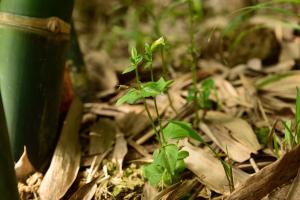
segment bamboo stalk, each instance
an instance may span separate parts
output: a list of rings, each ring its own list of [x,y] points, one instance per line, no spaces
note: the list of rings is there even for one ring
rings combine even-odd
[[[73,87],[77,95],[81,97],[81,99],[88,99],[89,97],[90,85],[86,71],[85,64],[82,53],[80,47],[76,31],[73,23],[72,22],[71,27],[71,42],[67,57],[68,57],[68,61],[69,65],[68,66],[70,70],[70,74],[72,82]]]
[[[16,161],[21,155],[26,145],[29,158],[35,168],[39,169],[46,165],[53,151],[58,136],[57,133],[58,113],[61,93],[65,56],[67,48],[69,35],[69,26],[73,4],[73,0],[5,0],[1,0],[0,11],[4,17],[0,18],[0,78],[3,101],[14,158]]]
[[[13,165],[13,161],[10,148],[8,135],[4,113],[2,103],[1,93],[0,95],[0,178],[1,176],[0,183],[0,189],[1,199],[7,199],[14,200],[19,199],[18,196],[17,186],[16,181],[15,173]]]

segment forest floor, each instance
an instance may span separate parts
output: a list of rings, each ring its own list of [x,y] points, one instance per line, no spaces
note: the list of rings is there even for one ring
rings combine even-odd
[[[237,0],[223,1],[217,0],[203,1],[201,16],[191,23],[191,12],[186,1],[157,0],[145,1],[91,1],[78,0],[74,13],[74,23],[84,60],[85,70],[74,61],[68,61],[69,72],[75,92],[81,97],[83,103],[74,97],[65,120],[57,146],[49,168],[46,173],[36,172],[18,184],[21,199],[143,199],[147,200],[160,199],[172,200],[177,199],[198,199],[265,200],[296,199],[300,191],[298,169],[300,165],[300,149],[297,137],[300,132],[296,122],[300,117],[300,97],[296,108],[297,87],[300,87],[300,12],[299,3],[281,3],[263,4],[262,0],[258,6],[246,7],[248,1]],[[135,47],[142,52],[146,42],[150,43],[163,36],[166,43],[163,61],[160,53],[155,53],[153,61],[153,72],[155,81],[166,73],[168,80],[173,80],[167,93],[158,95],[155,103],[151,97],[146,99],[149,111],[155,122],[156,128],[160,130],[159,121],[165,126],[169,120],[178,120],[189,122],[209,147],[198,141],[190,138],[180,141],[178,145],[190,155],[185,159],[186,169],[172,185],[158,188],[151,186],[143,176],[141,167],[152,162],[152,154],[159,145],[142,101],[137,101],[134,105],[126,104],[116,106],[117,100],[131,88],[136,86],[134,73],[121,74],[130,64],[130,48]],[[207,107],[196,106],[194,101],[189,101],[191,88],[196,87],[202,89],[204,80],[213,80],[213,85],[210,89]],[[139,73],[141,82],[152,81],[149,70],[139,67]],[[166,65],[167,73],[163,71],[162,65]],[[195,66],[196,72],[192,73],[191,66]],[[218,156],[212,153],[210,148],[214,149]],[[79,143],[76,139],[79,128]]]

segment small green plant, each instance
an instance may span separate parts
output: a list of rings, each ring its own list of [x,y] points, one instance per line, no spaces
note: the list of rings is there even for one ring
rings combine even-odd
[[[179,140],[189,137],[194,139],[209,147],[216,157],[220,160],[223,167],[231,189],[233,188],[233,177],[231,165],[222,160],[216,151],[202,139],[189,123],[181,121],[169,121],[165,127],[162,127],[161,118],[158,109],[156,98],[159,95],[167,92],[173,81],[160,77],[159,80],[155,81],[152,68],[153,54],[164,42],[163,38],[159,38],[150,45],[146,43],[144,54],[139,54],[136,48],[131,49],[130,66],[122,73],[127,73],[135,71],[136,79],[136,86],[129,89],[126,94],[119,98],[116,104],[121,105],[125,103],[132,104],[136,103],[138,101],[142,101],[153,129],[155,131],[156,137],[160,145],[159,149],[155,150],[153,154],[153,162],[143,167],[143,174],[150,184],[156,187],[162,188],[172,184],[178,180],[181,174],[186,168],[184,161],[190,154],[186,151],[182,150],[179,144]],[[203,83],[197,95],[197,103],[199,99],[199,107],[205,109],[211,108],[211,103],[208,98],[214,85],[213,80],[207,78]],[[143,63],[144,69],[150,69],[151,81],[143,83],[140,81],[139,74],[139,68]],[[146,98],[153,98],[155,109],[157,116],[157,121],[159,125],[159,129],[156,128],[155,122],[149,110]],[[195,96],[196,95],[192,95],[191,98]]]
[[[195,119],[194,124],[198,124],[200,120],[198,103],[199,102],[198,98],[197,77],[197,69],[196,69],[198,61],[198,58],[200,54],[200,49],[195,47],[195,21],[201,19],[203,15],[202,4],[202,0],[189,0],[187,1],[189,8],[189,36],[190,42],[189,51],[192,59],[191,64],[192,80],[193,84],[193,88],[192,88],[194,96],[193,99],[195,106]]]
[[[149,181],[152,186],[163,187],[171,184],[177,181],[180,173],[184,171],[185,167],[184,159],[189,155],[187,151],[182,151],[178,145],[178,141],[186,137],[191,137],[201,142],[203,142],[202,138],[193,130],[190,124],[180,121],[170,121],[165,128],[162,127],[156,99],[157,95],[164,93],[166,93],[173,81],[171,80],[165,80],[162,76],[155,82],[152,68],[153,58],[153,54],[160,46],[164,45],[164,38],[159,38],[150,45],[145,43],[145,50],[143,55],[137,52],[136,48],[132,48],[130,62],[131,64],[123,73],[135,71],[137,87],[130,88],[125,95],[118,99],[117,106],[126,103],[133,104],[140,100],[142,101],[152,126],[156,134],[156,137],[160,145],[159,149],[155,150],[153,154],[153,162],[150,164],[143,167],[143,174]],[[151,81],[144,83],[140,81],[138,68],[143,62],[144,68],[150,70]],[[160,127],[159,131],[155,126],[155,122],[149,110],[146,100],[146,98],[153,98],[155,109],[157,116],[157,121]]]
[[[202,83],[200,89],[198,89],[198,90],[193,87],[191,87],[188,91],[187,101],[190,102],[196,102],[197,108],[205,110],[213,108],[212,107],[212,102],[209,98],[210,95],[215,86],[214,81],[213,79],[207,78],[209,79],[205,79]]]
[[[285,121],[279,120],[274,123],[273,128],[271,131],[271,135],[270,135],[272,139],[273,150],[276,156],[279,157],[281,156],[281,152],[291,151],[294,147],[300,143],[300,124],[299,126],[300,120],[300,92],[298,88],[297,89],[296,100],[296,104],[295,106],[296,110],[294,122],[295,125],[293,126],[292,120],[287,120]],[[278,122],[281,122],[284,127],[283,134],[284,132],[284,139],[281,141],[279,137],[275,134],[274,135],[275,129],[276,128],[274,128]]]
[[[186,166],[184,162],[184,159],[189,156],[189,152],[179,149],[181,148],[177,145],[179,140],[187,137],[191,137],[199,141],[203,142],[202,138],[193,130],[190,124],[185,122],[179,121],[170,121],[167,126],[163,130],[164,137],[166,142],[158,149],[154,152],[153,157],[153,162],[150,164],[143,167],[143,172],[145,176],[149,181],[151,185],[156,186],[163,187],[167,185],[170,185],[178,180],[179,175],[185,170]]]

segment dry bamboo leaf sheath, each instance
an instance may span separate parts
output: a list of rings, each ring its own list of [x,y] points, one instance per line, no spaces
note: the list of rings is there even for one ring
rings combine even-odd
[[[80,167],[80,161],[81,155],[79,141],[79,132],[80,124],[82,117],[82,105],[81,101],[77,98],[75,98],[72,103],[69,110],[68,114],[64,123],[63,129],[53,156],[49,169],[47,171],[39,189],[39,192],[41,199],[53,200],[60,199],[63,197],[76,178]]]

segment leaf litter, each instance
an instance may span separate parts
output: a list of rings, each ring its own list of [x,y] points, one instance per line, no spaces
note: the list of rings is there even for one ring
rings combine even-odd
[[[21,169],[21,178],[30,175],[27,179],[19,182],[19,189],[22,199],[167,199],[171,200],[184,198],[195,199],[250,199],[279,199],[280,195],[289,199],[297,199],[299,191],[299,146],[278,158],[274,158],[276,147],[284,149],[284,128],[277,126],[271,127],[275,119],[292,119],[295,114],[296,87],[300,87],[299,66],[299,37],[292,28],[283,26],[277,21],[273,21],[258,13],[243,27],[223,38],[221,30],[230,23],[230,17],[221,13],[227,11],[232,12],[237,9],[221,3],[212,5],[219,5],[211,8],[212,2],[204,4],[204,9],[210,8],[212,13],[203,23],[206,28],[196,33],[196,41],[203,43],[203,54],[198,61],[196,79],[200,88],[204,79],[210,76],[215,85],[208,99],[212,102],[211,108],[200,110],[198,115],[203,116],[197,125],[192,122],[195,115],[194,105],[186,101],[189,88],[193,85],[192,76],[189,70],[190,58],[186,50],[188,34],[183,31],[186,27],[186,22],[177,16],[186,9],[182,3],[167,11],[172,15],[160,18],[161,29],[174,47],[170,48],[165,56],[168,64],[168,70],[174,81],[170,86],[169,93],[176,111],[171,106],[166,95],[158,94],[159,86],[170,84],[165,79],[143,86],[147,94],[156,95],[163,128],[176,133],[181,126],[168,126],[168,121],[184,120],[193,123],[197,135],[202,137],[203,143],[192,138],[179,142],[180,148],[188,152],[189,156],[184,159],[187,168],[177,182],[170,186],[164,187],[159,191],[148,183],[142,173],[141,166],[153,162],[152,154],[158,145],[145,110],[140,101],[135,105],[115,105],[117,99],[122,95],[123,91],[116,89],[116,85],[133,85],[133,76],[121,74],[124,68],[119,66],[128,66],[127,43],[138,46],[143,41],[149,41],[148,35],[153,24],[148,21],[138,22],[140,16],[137,5],[127,7],[118,1],[105,6],[116,6],[114,11],[102,10],[96,6],[104,4],[96,1],[85,3],[81,1],[76,2],[81,6],[85,4],[96,7],[94,16],[88,15],[77,5],[74,14],[75,23],[87,67],[87,71],[97,92],[91,100],[86,100],[83,106],[75,98],[70,108],[49,168],[46,173],[34,172],[30,167]],[[177,158],[172,149],[175,145],[169,145],[166,155],[172,163],[167,163],[173,172]],[[170,5],[171,1],[162,1],[153,5],[157,15],[165,9],[164,5]],[[146,99],[155,121],[158,117],[153,100]],[[115,15],[124,19],[124,27],[108,18]],[[155,76],[163,73],[159,62],[154,62]],[[141,70],[142,79],[149,79],[149,72]],[[244,37],[238,34],[248,29],[254,31]],[[102,50],[95,46],[95,41],[100,41]],[[269,139],[277,136],[277,143]],[[175,139],[171,133],[167,139]],[[103,35],[99,36],[99,30],[103,30]],[[107,23],[99,23],[105,18]],[[139,36],[140,41],[132,36]],[[240,44],[235,40],[240,37]],[[268,148],[267,143],[271,144],[272,148]],[[182,131],[183,136],[189,134]],[[210,145],[209,149],[203,142]],[[83,117],[80,113],[83,107]],[[263,29],[256,28],[263,25]],[[160,126],[156,124],[158,131]],[[15,167],[20,169],[19,164]]]

